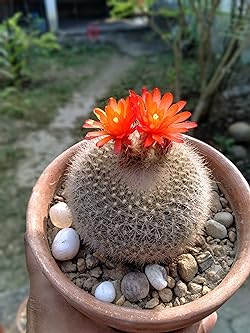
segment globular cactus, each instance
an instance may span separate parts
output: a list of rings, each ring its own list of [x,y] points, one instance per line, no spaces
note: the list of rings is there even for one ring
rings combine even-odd
[[[196,126],[190,122],[182,122],[185,112],[178,113],[183,106],[183,102],[176,103],[174,116],[169,104],[170,94],[162,96],[169,102],[160,107],[158,96],[158,90],[154,89],[153,93],[145,92],[141,98],[132,92],[129,98],[117,105],[112,99],[105,111],[94,110],[102,122],[86,121],[87,127],[97,127],[101,128],[100,134],[105,136],[100,140],[84,141],[81,147],[72,160],[67,173],[65,188],[66,199],[73,215],[74,225],[84,242],[95,250],[114,261],[134,262],[138,264],[155,263],[163,263],[174,258],[183,252],[187,245],[195,244],[203,229],[204,223],[208,217],[211,197],[211,183],[208,170],[203,159],[189,143],[184,142],[179,133],[171,129],[186,129]],[[157,132],[158,137],[146,129],[146,118],[146,114],[150,125],[157,116],[168,124],[173,117],[178,120],[167,126],[168,132]],[[104,121],[115,120],[110,125],[127,122],[127,118],[119,110],[131,109],[135,117],[130,117],[131,126],[123,127],[128,135],[122,134],[114,127],[110,128]],[[111,141],[103,146],[107,133],[107,129],[110,136],[109,140],[115,140],[115,152],[114,145]],[[90,132],[86,138],[98,137],[97,132]],[[159,123],[153,123],[155,127],[151,126],[151,130],[161,129]],[[139,108],[144,108],[144,120],[139,121],[143,111]],[[153,115],[149,113],[154,106]],[[191,114],[186,111],[186,118]],[[111,133],[118,133],[118,138]]]

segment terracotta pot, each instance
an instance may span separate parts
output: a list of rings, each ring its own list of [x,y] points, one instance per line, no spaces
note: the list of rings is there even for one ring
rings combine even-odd
[[[29,202],[27,214],[27,236],[32,250],[42,270],[52,284],[65,298],[73,307],[88,317],[104,325],[128,332],[167,332],[177,330],[191,325],[198,322],[215,311],[234,294],[247,278],[250,272],[250,192],[248,184],[237,168],[225,157],[219,152],[205,143],[190,137],[186,137],[206,158],[214,176],[219,183],[235,214],[238,237],[238,249],[235,262],[227,275],[217,287],[206,295],[190,303],[161,311],[129,309],[101,302],[76,286],[64,275],[58,267],[50,252],[45,231],[49,205],[72,156],[81,144],[76,144],[64,152],[51,163],[44,171],[35,185]]]

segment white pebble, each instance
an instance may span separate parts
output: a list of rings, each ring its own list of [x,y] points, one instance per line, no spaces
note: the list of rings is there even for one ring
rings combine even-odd
[[[73,229],[71,228],[65,228],[61,230],[60,230],[55,237],[52,244],[52,253],[55,259],[62,261],[69,260],[75,257],[79,250],[80,245],[80,241],[78,233]]]
[[[58,202],[50,208],[49,213],[50,218],[53,225],[59,228],[67,228],[71,226],[73,221],[72,216],[70,210],[68,206],[65,202]]]
[[[96,289],[94,294],[96,298],[102,301],[111,303],[112,302],[114,301],[116,296],[116,292],[114,287],[112,283],[108,281],[105,281],[98,285]]]
[[[166,288],[167,284],[166,277],[167,279],[167,273],[164,267],[161,266],[157,264],[152,264],[154,265],[147,265],[145,268],[145,273],[151,285],[157,290],[161,290],[165,288]]]

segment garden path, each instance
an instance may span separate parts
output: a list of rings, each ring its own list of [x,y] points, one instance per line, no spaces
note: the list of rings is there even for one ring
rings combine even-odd
[[[103,66],[103,70],[97,77],[93,78],[84,91],[75,93],[71,102],[59,109],[57,116],[55,118],[50,124],[47,129],[34,132],[27,136],[25,141],[21,143],[21,147],[26,151],[26,158],[19,166],[17,173],[17,179],[20,187],[26,187],[33,184],[43,169],[58,155],[68,147],[73,144],[72,131],[74,130],[76,120],[81,118],[81,122],[85,119],[92,110],[95,105],[95,99],[105,95],[111,85],[119,81],[119,77],[135,62],[131,57],[118,55],[115,55],[110,58],[109,63],[107,63]],[[79,127],[82,125],[79,122]]]

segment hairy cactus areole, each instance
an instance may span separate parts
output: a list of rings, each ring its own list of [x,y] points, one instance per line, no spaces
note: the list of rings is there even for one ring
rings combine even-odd
[[[151,263],[164,263],[181,254],[188,245],[195,244],[203,230],[204,223],[208,217],[211,198],[211,184],[209,172],[202,157],[181,135],[189,129],[195,127],[197,123],[186,121],[191,115],[189,111],[180,112],[186,104],[183,100],[173,104],[173,97],[171,93],[162,95],[157,87],[151,93],[144,88],[141,96],[132,91],[126,99],[116,100],[111,97],[104,111],[98,108],[93,111],[100,121],[86,120],[84,128],[97,128],[98,130],[87,134],[80,149],[73,158],[67,174],[65,187],[66,199],[72,213],[75,227],[82,239],[88,246],[114,261],[132,262],[141,265]]]

